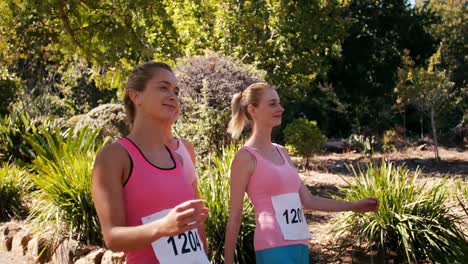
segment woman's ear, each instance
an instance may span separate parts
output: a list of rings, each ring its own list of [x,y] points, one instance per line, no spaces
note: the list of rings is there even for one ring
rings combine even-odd
[[[247,112],[251,115],[249,116],[254,117],[255,115],[256,110],[254,106],[251,104],[250,103],[247,107]]]
[[[140,93],[137,90],[131,89],[127,91],[129,92],[128,93],[129,97],[131,100],[135,105],[139,104],[140,97]]]

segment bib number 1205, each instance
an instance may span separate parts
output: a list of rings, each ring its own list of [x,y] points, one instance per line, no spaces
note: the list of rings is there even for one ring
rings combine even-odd
[[[298,208],[296,209],[289,209],[291,210],[285,209],[282,215],[285,217],[286,223],[287,224],[303,223],[303,212],[302,208]]]
[[[167,243],[171,245],[172,245],[173,251],[175,256],[179,255],[179,251],[181,255],[182,254],[186,254],[191,252],[195,252],[202,249],[198,234],[195,230],[191,230],[184,233],[182,233],[177,236],[172,236],[167,239]]]

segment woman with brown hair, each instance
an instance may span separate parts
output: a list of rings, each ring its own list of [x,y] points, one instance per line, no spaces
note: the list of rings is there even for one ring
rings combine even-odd
[[[129,135],[103,148],[97,156],[93,172],[92,195],[99,218],[106,246],[113,251],[125,251],[127,263],[209,263],[203,248],[206,243],[200,238],[198,229],[202,227],[208,213],[203,201],[199,199],[192,183],[188,181],[181,165],[183,161],[167,145],[167,134],[179,110],[177,79],[168,65],[158,62],[147,62],[136,67],[128,79],[124,102],[132,127]]]

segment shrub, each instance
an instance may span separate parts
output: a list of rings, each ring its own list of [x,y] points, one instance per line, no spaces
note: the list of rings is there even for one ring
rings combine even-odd
[[[11,105],[14,103],[17,97],[17,91],[18,89],[16,85],[15,81],[6,79],[0,79],[0,96],[1,94],[0,101],[2,102],[0,105],[0,117],[7,115],[9,113]]]
[[[0,168],[0,221],[7,221],[14,218],[22,217],[26,211],[26,207],[23,199],[25,194],[27,193],[30,187],[29,178],[26,171],[19,168],[15,165],[11,163],[5,163]]]
[[[129,127],[127,122],[125,110],[123,105],[119,104],[104,104],[93,109],[82,118],[77,123],[75,127],[75,131],[78,131],[85,127],[88,127],[92,129],[99,129],[100,131],[99,138],[109,137],[113,140],[116,140],[124,136],[128,135],[129,131]]]
[[[239,63],[230,58],[215,54],[210,54],[202,56],[195,56],[178,61],[175,72],[179,80],[178,84],[181,90],[180,98],[181,104],[181,113],[178,121],[176,125],[176,134],[193,142],[196,148],[199,157],[207,157],[209,153],[216,151],[230,142],[230,137],[226,132],[231,112],[230,109],[230,103],[233,95],[243,90],[249,85],[258,81],[263,80],[264,73],[254,69],[253,67]]]
[[[468,113],[466,113],[463,118],[463,119],[456,127],[452,129],[452,141],[458,146],[464,148],[468,148]]]
[[[374,149],[377,144],[377,142],[374,136],[367,136],[359,134],[351,134],[349,138],[348,137],[348,142],[352,150],[359,152],[365,155],[372,155]]]
[[[393,129],[387,130],[385,131],[383,137],[383,144],[382,148],[384,151],[391,152],[399,150],[401,150],[407,145],[404,137],[401,132],[404,132],[404,128],[395,128],[397,129]]]
[[[201,197],[207,201],[207,207],[209,208],[210,214],[205,224],[210,254],[211,263],[223,263],[223,255],[226,226],[229,214],[230,202],[230,188],[229,175],[231,163],[237,151],[237,147],[232,144],[224,148],[223,147],[221,152],[212,156],[208,160],[209,164],[207,165],[205,170],[201,171],[199,181],[199,189]],[[235,261],[238,263],[254,263],[254,258],[255,254],[253,246],[253,237],[255,226],[255,214],[254,209],[247,195],[244,199],[243,214],[243,218],[237,242],[237,246],[235,254]]]
[[[194,145],[196,149],[198,164],[204,164],[206,159],[211,153],[216,151],[228,144],[231,140],[227,132],[227,125],[230,119],[230,112],[211,108],[204,104],[200,104],[190,98],[184,99],[184,110],[174,127],[175,134],[182,138],[185,138],[191,141]]]
[[[28,113],[21,113],[14,111],[9,115],[0,120],[0,162],[12,160],[21,164],[27,164],[31,163],[35,156],[34,150],[33,150],[31,145],[27,142],[26,137],[31,134],[42,133],[37,131],[46,131],[53,130],[56,128],[62,129],[64,126],[60,120],[54,120],[52,121],[46,118],[31,118]],[[38,129],[41,127],[45,129]]]
[[[284,134],[288,150],[290,150],[294,154],[302,155],[305,159],[305,165],[308,169],[309,161],[310,157],[315,153],[321,150],[326,139],[325,137],[317,125],[317,121],[310,121],[304,118],[299,118],[292,121],[284,130]]]
[[[338,216],[332,230],[341,238],[351,234],[353,240],[349,245],[345,239],[341,240],[340,247],[345,248],[358,242],[359,244],[366,243],[380,250],[388,250],[395,253],[401,258],[405,258],[410,262],[427,258],[442,263],[454,263],[458,260],[465,259],[464,255],[468,252],[466,238],[459,226],[464,223],[462,218],[451,213],[449,202],[448,188],[445,179],[430,185],[426,183],[419,185],[416,181],[420,171],[411,172],[403,166],[394,167],[392,163],[383,162],[380,166],[376,164],[369,164],[365,170],[351,168],[355,177],[356,183],[347,182],[351,187],[340,189],[345,195],[344,200],[357,200],[367,197],[376,197],[380,199],[380,209],[375,213],[360,214],[349,212],[343,213]]]
[[[216,54],[209,54],[202,56],[195,56],[178,61],[175,72],[179,80],[178,84],[181,90],[181,98],[204,99],[208,107],[222,110],[230,108],[230,104],[233,94],[241,91],[251,84],[264,79],[264,72],[257,70],[252,66],[246,65],[238,62],[231,58]]]
[[[34,195],[36,200],[31,209],[30,221],[35,228],[42,231],[48,231],[51,223],[55,223],[55,235],[67,235],[87,244],[102,245],[102,238],[100,226],[91,195],[91,178],[93,162],[97,151],[104,143],[97,139],[99,131],[91,131],[85,128],[75,134],[69,133],[62,135],[45,131],[43,141],[33,145],[35,150],[38,154],[32,165],[38,173],[31,178],[38,189]]]

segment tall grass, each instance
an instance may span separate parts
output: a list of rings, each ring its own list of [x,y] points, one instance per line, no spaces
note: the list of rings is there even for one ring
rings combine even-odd
[[[207,201],[207,206],[211,213],[205,223],[208,242],[210,253],[209,257],[212,263],[223,263],[224,242],[227,222],[229,214],[230,188],[229,175],[231,163],[237,151],[237,146],[233,144],[222,149],[219,154],[212,155],[208,160],[208,164],[205,164],[205,168],[201,171],[199,181],[199,189],[201,197]],[[255,214],[253,206],[247,196],[244,199],[243,214],[243,218],[237,242],[237,247],[235,253],[235,259],[236,263],[255,263],[255,254],[253,246],[253,237],[255,226]]]
[[[350,236],[359,243],[369,243],[371,247],[384,251],[391,251],[409,262],[428,258],[441,263],[456,263],[464,259],[468,250],[467,237],[459,227],[467,220],[460,216],[455,215],[450,211],[449,191],[446,179],[437,181],[432,184],[416,182],[420,171],[412,172],[402,166],[396,167],[391,163],[382,161],[381,165],[371,164],[364,169],[357,169],[351,168],[355,178],[355,182],[347,182],[351,187],[340,189],[345,195],[345,200],[357,200],[371,196],[380,198],[380,207],[377,213],[358,214],[349,212],[341,214],[336,218],[336,222],[333,229],[339,237]],[[345,240],[341,240],[341,248],[351,246]]]
[[[20,168],[13,164],[5,163],[0,168],[0,221],[7,221],[13,218],[18,218],[22,217],[25,213],[27,209],[25,203],[24,198],[30,187],[28,172]]]
[[[42,130],[42,137],[32,136],[28,138],[37,155],[32,165],[38,173],[31,178],[38,189],[34,196],[36,201],[31,208],[30,223],[39,230],[47,230],[52,225],[58,235],[72,237],[84,243],[102,245],[102,238],[100,226],[91,195],[91,177],[93,163],[98,150],[104,143],[97,140],[99,131],[92,131],[84,129],[75,134],[69,133],[56,133]]]

